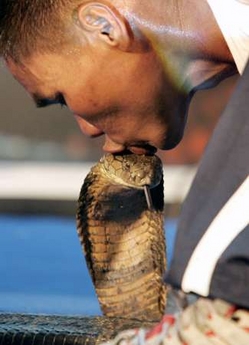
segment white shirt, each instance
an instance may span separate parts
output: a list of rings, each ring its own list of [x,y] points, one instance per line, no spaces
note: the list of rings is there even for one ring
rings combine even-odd
[[[249,0],[207,0],[210,6],[218,24],[221,30],[237,66],[239,73],[242,74],[249,57]]]

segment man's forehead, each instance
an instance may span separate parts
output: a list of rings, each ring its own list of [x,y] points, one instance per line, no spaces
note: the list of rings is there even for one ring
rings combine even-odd
[[[62,59],[59,55],[54,56],[53,54],[42,55],[37,54],[28,58],[24,58],[17,62],[10,58],[7,58],[6,61],[7,66],[13,75],[19,78],[28,78],[34,80],[38,82],[40,79],[45,80],[43,79],[50,80],[56,78],[59,72],[63,66]]]
[[[7,67],[10,71],[13,76],[18,77],[22,77],[26,75],[28,73],[28,69],[27,68],[24,64],[20,62],[16,62],[10,57],[9,57],[5,59],[6,65]]]
[[[16,63],[13,59],[7,58],[6,63],[7,67],[16,80],[33,96],[37,99],[45,98],[45,93],[53,94],[50,90],[52,85],[51,80],[56,80],[55,76],[50,77],[48,73],[40,73],[36,69],[36,65],[34,65],[32,60],[21,62]],[[46,89],[46,92],[43,90]]]
[[[28,88],[28,85],[31,84],[35,83],[38,81],[35,75],[32,73],[27,64],[20,62],[16,63],[13,59],[9,58],[7,59],[6,60],[6,65],[8,69],[15,78],[16,79],[26,88]]]

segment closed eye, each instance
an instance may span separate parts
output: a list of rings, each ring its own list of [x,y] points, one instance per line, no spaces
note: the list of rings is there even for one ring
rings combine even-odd
[[[57,94],[55,100],[56,98],[57,103],[61,105],[61,107],[67,106],[67,104],[64,97],[62,93],[59,93]]]
[[[37,94],[33,94],[33,98],[37,108],[47,107],[48,106],[56,104],[60,104],[62,107],[67,105],[63,95],[63,94],[59,92],[54,95],[55,96],[49,97],[43,97]]]

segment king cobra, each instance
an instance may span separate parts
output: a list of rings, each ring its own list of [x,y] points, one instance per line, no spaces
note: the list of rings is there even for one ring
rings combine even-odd
[[[164,312],[166,300],[166,290],[162,277],[166,268],[166,254],[163,224],[163,209],[164,203],[162,165],[160,159],[154,155],[143,155],[127,154],[119,155],[107,154],[91,170],[87,176],[81,190],[77,215],[77,227],[79,236],[84,252],[86,260],[103,314],[109,317],[123,317],[150,320],[159,320]]]
[[[163,189],[162,166],[158,156],[138,156],[133,154],[119,155],[106,154],[91,170],[87,176],[80,192],[77,215],[77,228],[89,269],[104,316],[95,318],[12,314],[0,314],[0,345],[81,345],[95,345],[114,337],[119,331],[130,328],[145,327],[151,327],[163,314],[166,301],[166,291],[162,277],[166,268],[165,241],[163,227]]]

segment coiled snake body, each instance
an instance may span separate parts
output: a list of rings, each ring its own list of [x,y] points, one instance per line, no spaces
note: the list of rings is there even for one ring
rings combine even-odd
[[[84,251],[87,263],[96,291],[104,316],[95,318],[21,315],[17,314],[0,314],[0,345],[63,345],[96,344],[115,336],[120,330],[142,326],[149,327],[163,315],[166,299],[166,292],[162,277],[166,267],[164,234],[163,227],[163,183],[161,161],[155,156],[119,155],[108,154],[102,158],[98,164],[93,167],[86,178],[81,190],[77,215],[77,229]]]

